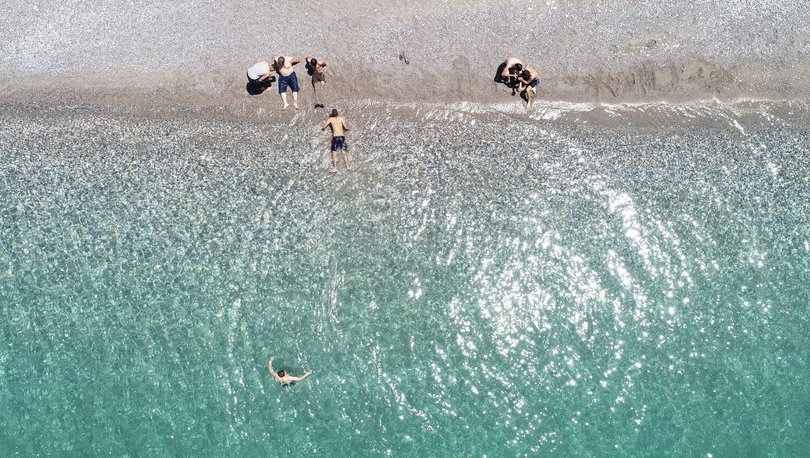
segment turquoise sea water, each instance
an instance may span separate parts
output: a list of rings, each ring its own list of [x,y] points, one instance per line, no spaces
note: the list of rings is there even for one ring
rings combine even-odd
[[[316,122],[262,126],[195,120],[138,120],[77,112],[62,116],[4,114],[0,130],[0,453],[4,455],[278,455],[283,453],[456,456],[569,455],[801,456],[810,451],[810,314],[810,182],[807,125],[766,117],[754,126],[729,123],[725,115],[702,127],[617,132],[570,122],[532,121],[516,127],[509,115],[489,115],[462,122],[364,118],[353,146],[354,171],[330,174]],[[277,355],[277,366],[298,375],[311,367],[313,377],[288,389],[273,382],[266,369],[268,356]]]

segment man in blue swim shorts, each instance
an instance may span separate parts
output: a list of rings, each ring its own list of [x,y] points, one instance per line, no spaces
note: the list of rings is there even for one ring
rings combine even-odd
[[[338,115],[337,109],[333,109],[329,117],[322,127],[322,131],[329,127],[330,127],[332,131],[331,149],[332,159],[332,172],[337,172],[337,152],[339,149],[342,153],[346,170],[350,169],[349,161],[347,151],[347,146],[345,136],[345,131],[352,131],[352,129],[344,118]]]
[[[293,96],[293,105],[295,109],[300,109],[297,103],[299,88],[297,76],[294,70],[294,66],[304,60],[303,56],[298,57],[282,56],[273,56],[274,64],[274,68],[279,75],[278,82],[279,93],[283,102],[283,110],[287,109],[289,105],[287,101],[287,96],[286,92],[288,87],[292,90]]]

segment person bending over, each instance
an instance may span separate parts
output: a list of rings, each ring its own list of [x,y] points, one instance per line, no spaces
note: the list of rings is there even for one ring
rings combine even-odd
[[[271,74],[271,66],[268,62],[263,60],[258,62],[247,70],[247,77],[248,81],[247,88],[248,92],[252,95],[258,95],[270,87],[272,82],[276,81],[276,77]]]
[[[527,103],[526,108],[528,109],[532,107],[536,94],[536,89],[539,85],[539,81],[538,77],[539,75],[538,71],[531,66],[527,66],[520,74],[518,78],[519,85],[518,88],[518,92],[520,92],[521,96]]]
[[[498,67],[494,81],[498,83],[502,83],[513,89],[517,87],[518,83],[517,79],[519,74],[523,68],[522,62],[518,59],[513,57],[507,59]]]

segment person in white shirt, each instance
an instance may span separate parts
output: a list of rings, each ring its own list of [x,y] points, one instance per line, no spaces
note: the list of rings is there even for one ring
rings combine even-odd
[[[247,77],[248,81],[247,86],[247,91],[252,95],[256,95],[261,93],[265,90],[269,88],[276,79],[276,77],[272,75],[272,71],[270,63],[264,60],[258,62],[247,70]]]

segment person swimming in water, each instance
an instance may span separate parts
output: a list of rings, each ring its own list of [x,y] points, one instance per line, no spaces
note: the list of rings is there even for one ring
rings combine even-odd
[[[289,374],[283,369],[278,370],[278,373],[273,369],[272,364],[275,356],[271,356],[268,363],[268,369],[270,373],[274,378],[278,382],[285,386],[291,385],[297,382],[302,381],[313,373],[313,370],[308,370],[300,377],[296,377]]]

